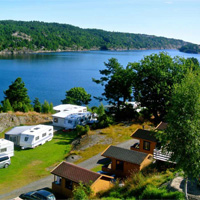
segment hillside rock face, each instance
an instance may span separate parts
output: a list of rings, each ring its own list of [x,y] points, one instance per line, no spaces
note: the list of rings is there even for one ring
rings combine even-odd
[[[41,114],[33,112],[34,113],[22,113],[18,114],[12,113],[0,113],[0,132],[2,132],[6,129],[10,127],[12,127],[22,125],[29,125],[43,123],[51,122],[52,120],[52,118],[50,114]]]

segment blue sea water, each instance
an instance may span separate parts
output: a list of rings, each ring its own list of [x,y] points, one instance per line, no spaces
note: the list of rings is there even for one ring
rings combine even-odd
[[[25,86],[28,90],[29,97],[34,100],[37,96],[42,103],[46,100],[56,105],[60,104],[62,99],[64,99],[66,91],[74,87],[83,87],[87,92],[93,96],[100,96],[103,91],[103,87],[92,82],[92,78],[99,79],[100,75],[99,71],[105,68],[104,62],[107,62],[111,57],[117,58],[120,63],[125,66],[130,62],[138,62],[145,56],[155,53],[161,52],[163,50],[136,50],[132,51],[96,51],[74,52],[47,53],[13,56],[0,56],[0,101],[4,100],[4,95],[3,91],[7,90],[9,86],[17,77],[21,77],[25,84]],[[176,50],[165,50],[171,57],[178,56],[187,58],[190,57],[195,57],[200,61],[200,54],[188,54],[180,52]],[[98,101],[93,98],[90,106],[99,105]]]

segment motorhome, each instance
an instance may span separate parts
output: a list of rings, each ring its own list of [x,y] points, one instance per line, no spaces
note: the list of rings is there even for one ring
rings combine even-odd
[[[14,143],[8,140],[4,139],[0,139],[0,155],[2,153],[6,154],[10,157],[14,156]]]
[[[52,115],[53,119],[53,126],[63,127],[64,128],[66,127],[65,122],[66,122],[65,119],[69,116],[73,114],[80,113],[86,113],[87,111],[87,107],[74,105],[68,104],[64,104],[62,105],[61,105],[54,107],[54,110],[58,112],[57,113]]]
[[[52,140],[53,136],[53,126],[45,125],[37,125],[21,133],[19,145],[20,145],[22,149],[29,148],[35,148],[37,146],[42,145],[47,142],[51,140]]]

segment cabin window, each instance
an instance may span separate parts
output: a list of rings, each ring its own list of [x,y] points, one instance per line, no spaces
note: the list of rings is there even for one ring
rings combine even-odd
[[[24,141],[28,141],[29,137],[25,137],[24,140]]]
[[[150,151],[150,142],[144,141],[143,144],[143,149],[149,151]]]
[[[35,139],[35,140],[39,140],[39,136],[38,135]]]
[[[44,133],[43,132],[42,137],[45,137],[46,135],[46,133]]]
[[[0,152],[6,152],[7,150],[7,148],[2,148],[1,150],[0,148]]]
[[[71,124],[72,124],[72,120],[68,120],[68,123]]]
[[[49,133],[49,136],[53,135],[51,134],[53,133]]]
[[[49,129],[50,132],[52,129]]]
[[[123,170],[124,166],[124,162],[122,161],[116,160],[116,170],[124,171]]]
[[[65,188],[70,189],[68,190],[72,190],[72,186],[73,184],[71,180],[65,179]]]
[[[57,123],[58,123],[58,118],[54,118],[54,122]]]

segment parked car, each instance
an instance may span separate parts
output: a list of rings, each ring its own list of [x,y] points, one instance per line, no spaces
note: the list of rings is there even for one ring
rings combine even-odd
[[[56,200],[56,199],[53,193],[50,192],[45,190],[40,190],[36,191],[32,191],[27,193],[22,194],[19,196],[21,199],[32,200]]]
[[[7,154],[4,153],[0,154],[0,168],[7,168],[11,163],[11,162],[10,158]]]

